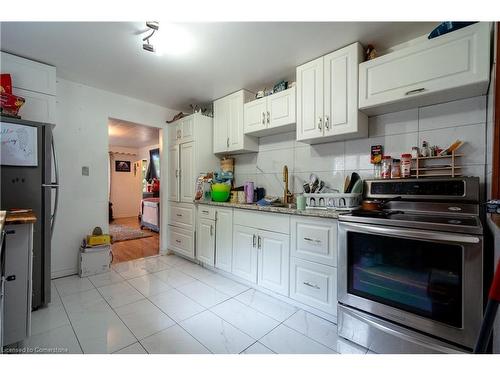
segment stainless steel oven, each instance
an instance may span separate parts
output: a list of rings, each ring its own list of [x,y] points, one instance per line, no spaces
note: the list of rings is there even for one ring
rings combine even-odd
[[[338,300],[341,303],[421,332],[455,343],[464,347],[472,348],[479,332],[482,315],[482,294],[483,240],[481,235],[475,235],[346,222],[339,222]]]

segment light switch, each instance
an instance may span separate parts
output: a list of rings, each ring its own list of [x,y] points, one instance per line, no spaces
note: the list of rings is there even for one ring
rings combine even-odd
[[[82,176],[89,176],[89,167],[87,166],[82,166]]]

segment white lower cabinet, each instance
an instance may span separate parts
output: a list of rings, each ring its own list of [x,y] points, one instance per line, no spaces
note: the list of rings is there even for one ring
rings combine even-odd
[[[228,272],[231,272],[232,268],[233,234],[233,210],[225,208],[225,209],[218,208],[216,211],[216,228],[215,251],[215,267]]]
[[[257,239],[258,255],[258,284],[268,289],[284,295],[288,295],[289,273],[289,236],[285,234],[263,231],[259,231]]]
[[[314,218],[309,218],[298,216],[291,217],[291,256],[332,266],[337,266],[337,220],[332,219]]]
[[[254,283],[257,283],[257,268],[258,264],[257,245],[257,232],[254,228],[237,225],[233,225],[233,245],[232,268],[232,273],[237,276]]]
[[[237,276],[271,290],[284,295],[288,295],[289,253],[289,235],[261,230],[249,227],[238,225],[234,225],[233,230],[233,266],[232,273]]]
[[[292,256],[290,270],[290,298],[291,298],[332,315],[336,316],[337,296],[336,285],[337,287],[337,268],[320,264],[293,257]]]
[[[182,255],[191,259],[194,259],[195,256],[194,251],[194,238],[192,230],[188,230],[169,225],[168,228],[168,248]]]
[[[207,219],[200,219],[198,223],[196,254],[197,259],[204,263],[209,265],[214,266],[215,260],[215,221]]]

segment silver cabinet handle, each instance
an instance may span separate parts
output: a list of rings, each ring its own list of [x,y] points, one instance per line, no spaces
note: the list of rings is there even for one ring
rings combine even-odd
[[[410,95],[420,93],[426,90],[424,89],[426,88],[419,88],[417,89],[411,90],[405,93],[405,95]]]
[[[262,125],[265,125],[266,117],[265,112],[262,112]]]
[[[210,236],[213,236],[213,225],[210,225]]]
[[[262,237],[258,236],[258,249],[261,249],[262,243],[261,242],[261,238]]]
[[[318,128],[321,132],[323,127],[322,124],[322,117],[319,117],[318,126]]]
[[[175,171],[175,177],[177,178],[179,175],[179,171],[177,168]]]
[[[202,210],[203,213],[208,214],[209,214],[209,211],[207,210]]]
[[[303,284],[309,287],[316,289],[321,289],[318,285],[310,283],[311,282],[303,282]]]
[[[176,214],[177,217],[182,217],[182,214]]]
[[[270,113],[271,112],[267,111],[267,123],[269,126],[270,122]]]
[[[226,142],[228,149],[229,147],[229,137],[227,137],[227,142]]]
[[[324,124],[326,125],[324,125],[326,130],[329,130],[330,128],[329,120],[329,116],[327,115],[325,115],[325,120]]]
[[[256,246],[256,236],[254,233],[253,237],[252,242],[254,249]]]
[[[175,241],[180,244],[182,242],[180,240],[176,239]]]
[[[305,237],[304,238],[305,241],[319,243],[317,244],[321,243],[321,240],[316,240],[311,238]]]

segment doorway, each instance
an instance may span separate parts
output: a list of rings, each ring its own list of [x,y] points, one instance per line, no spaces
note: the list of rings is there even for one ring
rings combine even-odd
[[[108,118],[109,148],[109,168],[108,181],[109,203],[109,231],[112,238],[112,244],[113,264],[159,254],[160,243],[160,129],[141,124],[113,118]]]

